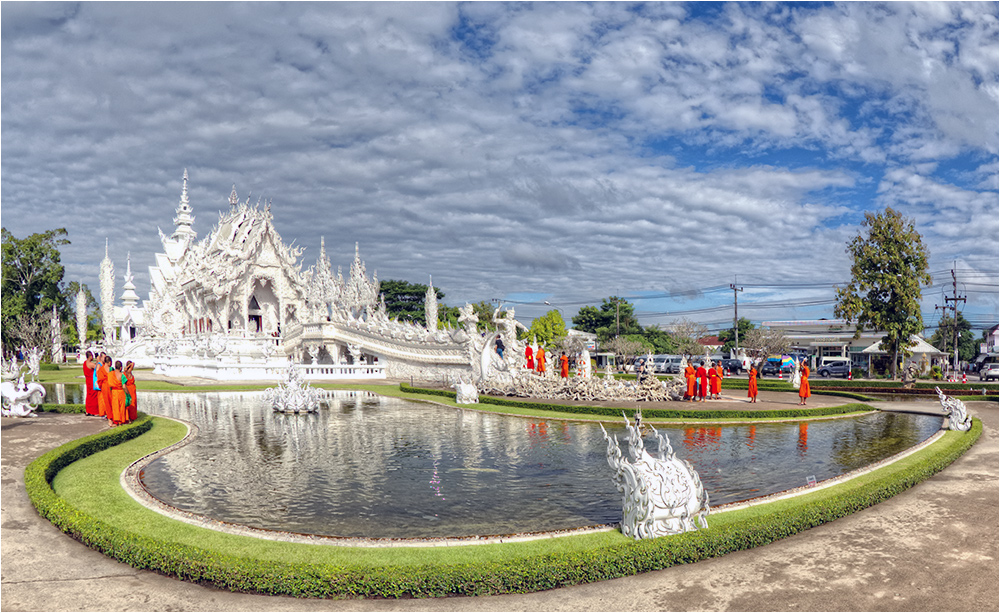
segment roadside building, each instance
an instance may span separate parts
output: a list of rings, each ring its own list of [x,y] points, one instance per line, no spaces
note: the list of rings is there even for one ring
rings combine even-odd
[[[814,320],[764,321],[762,326],[781,331],[792,347],[790,353],[807,357],[813,371],[826,358],[847,358],[851,360],[853,368],[868,369],[869,365],[868,355],[862,352],[870,346],[881,341],[883,333],[878,331],[863,330],[859,338],[855,339],[855,326],[842,319],[822,319]]]

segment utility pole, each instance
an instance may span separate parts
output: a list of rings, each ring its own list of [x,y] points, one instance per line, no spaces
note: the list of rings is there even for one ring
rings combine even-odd
[[[615,301],[616,309],[616,339],[620,334],[620,320],[619,311],[620,299],[617,295],[615,298],[616,302]]]
[[[958,302],[965,302],[967,297],[959,297],[957,293],[957,280],[955,268],[951,268],[951,273],[953,280],[953,297],[945,297],[946,303],[951,302],[951,308],[953,312],[953,341],[954,345],[953,370],[957,371],[959,359],[958,336],[958,323],[957,319],[958,311]]]
[[[735,283],[731,283],[730,287],[734,292],[734,325],[735,347],[735,352],[738,354],[739,345],[738,344],[739,339],[738,328],[738,307],[737,292],[743,292],[743,287],[737,287]],[[736,280],[734,276],[734,281]]]

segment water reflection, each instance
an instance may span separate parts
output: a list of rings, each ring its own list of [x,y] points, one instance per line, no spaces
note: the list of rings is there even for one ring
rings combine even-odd
[[[144,411],[195,421],[201,432],[193,443],[150,464],[143,480],[154,495],[179,508],[229,521],[265,528],[349,536],[385,537],[496,534],[575,527],[620,521],[621,505],[605,457],[605,444],[598,425],[511,417],[448,408],[355,392],[336,392],[318,414],[292,415],[271,412],[256,393],[146,394]],[[804,485],[810,475],[823,480],[883,458],[930,436],[941,425],[941,418],[899,414],[876,414],[859,418],[802,423],[666,428],[678,454],[695,464],[714,506]],[[624,441],[625,429],[608,428]]]

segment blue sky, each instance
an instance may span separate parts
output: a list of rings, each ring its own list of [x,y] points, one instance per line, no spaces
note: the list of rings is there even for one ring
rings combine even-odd
[[[832,317],[833,285],[850,280],[846,247],[867,212],[892,206],[914,221],[929,250],[934,283],[924,294],[925,323],[933,325],[953,266],[967,298],[965,317],[986,327],[997,323],[1000,232],[998,201],[998,12],[997,3],[513,3],[37,3],[3,2],[2,10],[0,208],[3,226],[18,236],[65,226],[73,243],[64,250],[67,278],[95,288],[106,237],[119,274],[129,253],[139,292],[145,298],[160,227],[169,233],[186,167],[199,238],[208,236],[234,185],[241,198],[269,198],[281,237],[304,247],[303,269],[314,264],[322,235],[333,265],[349,266],[356,241],[368,267],[382,278],[425,282],[430,274],[450,305],[493,298],[509,301],[525,321],[557,305],[567,316],[614,293],[634,298],[642,324],[667,323],[683,315],[718,328],[732,315],[732,281],[743,285],[739,313],[756,321]]]

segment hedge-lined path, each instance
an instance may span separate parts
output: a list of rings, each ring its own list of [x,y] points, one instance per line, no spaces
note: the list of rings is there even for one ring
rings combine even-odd
[[[616,580],[525,595],[393,601],[321,601],[236,594],[182,582],[122,565],[68,538],[36,514],[24,491],[23,477],[26,464],[49,449],[106,427],[99,420],[78,415],[44,414],[32,419],[2,418],[0,447],[2,458],[2,492],[0,597],[3,611],[74,610],[191,610],[222,611],[293,610],[439,610],[443,611],[512,610],[971,610],[1000,610],[998,510],[998,403],[971,402],[966,404],[984,423],[983,437],[966,454],[942,472],[893,499],[856,514],[766,546],[694,564]]]

